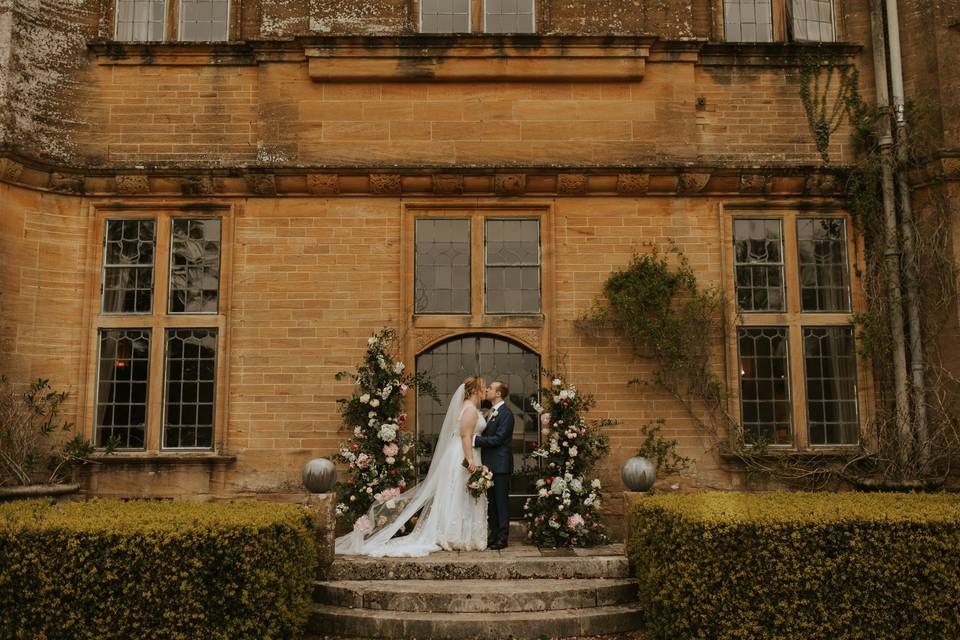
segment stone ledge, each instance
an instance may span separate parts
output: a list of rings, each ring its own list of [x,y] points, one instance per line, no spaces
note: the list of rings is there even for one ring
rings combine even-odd
[[[203,465],[217,465],[233,463],[238,458],[234,455],[227,455],[212,453],[114,453],[110,454],[95,454],[90,456],[90,460],[99,465]]]
[[[768,67],[799,67],[812,57],[820,57],[853,64],[853,57],[862,51],[863,46],[857,43],[838,42],[834,43],[804,42],[747,43],[735,42],[715,42],[704,45],[700,51],[699,66],[745,66]]]

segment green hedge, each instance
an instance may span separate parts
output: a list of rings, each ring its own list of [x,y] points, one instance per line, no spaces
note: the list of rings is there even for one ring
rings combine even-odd
[[[29,501],[0,505],[0,639],[196,639],[280,639],[300,636],[307,618],[317,559],[311,514],[303,508],[262,502],[208,503],[172,502],[124,502],[96,500],[88,502],[56,504],[49,501]]]
[[[639,498],[631,507],[628,552],[640,582],[640,598],[653,639],[723,639],[867,640],[960,638],[960,497],[945,495],[784,493],[764,495],[706,493],[691,495],[670,495]]]

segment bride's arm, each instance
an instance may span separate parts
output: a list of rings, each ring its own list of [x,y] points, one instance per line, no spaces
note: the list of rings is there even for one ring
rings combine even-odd
[[[463,411],[460,420],[459,428],[461,441],[464,453],[464,458],[469,464],[468,470],[471,474],[477,468],[472,459],[472,443],[474,430],[477,420],[477,409],[471,404]]]

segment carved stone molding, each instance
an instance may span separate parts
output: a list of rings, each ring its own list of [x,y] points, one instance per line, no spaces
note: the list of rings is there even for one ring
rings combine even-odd
[[[432,177],[432,188],[434,193],[444,195],[458,195],[463,193],[464,186],[462,174],[434,174]]]
[[[677,187],[677,192],[683,194],[693,194],[702,192],[705,188],[711,177],[712,173],[681,173],[678,178]]]
[[[649,188],[650,176],[645,173],[623,173],[618,175],[617,186],[617,193],[625,195],[639,195],[646,194]]]
[[[276,195],[277,191],[275,175],[271,174],[250,174],[246,176],[247,185],[251,192],[257,195]]]
[[[559,174],[557,184],[557,192],[561,195],[578,195],[587,193],[587,176],[583,174]]]
[[[181,182],[181,194],[188,196],[210,195],[215,192],[213,180],[208,176],[185,176]]]
[[[497,195],[506,196],[513,196],[522,195],[526,190],[526,174],[497,174],[495,177],[494,190]]]
[[[51,190],[66,193],[80,194],[84,192],[84,186],[83,177],[75,174],[68,174],[57,172],[50,173],[49,187]]]
[[[383,195],[390,194],[400,194],[402,189],[401,174],[370,174],[369,179],[370,189],[371,193]]]
[[[150,186],[148,176],[144,175],[116,175],[115,182],[118,193],[126,195],[139,194],[145,194],[150,192]]]
[[[532,329],[515,329],[514,328],[501,330],[499,333],[505,337],[512,339],[527,348],[531,350],[539,353],[542,347],[541,343],[542,333],[540,330]]]
[[[337,174],[308,174],[307,179],[309,193],[317,195],[335,195],[339,193],[339,178]]]
[[[832,195],[840,192],[840,182],[836,176],[832,174],[812,174],[807,177],[805,184],[805,192],[812,195]]]
[[[740,185],[739,192],[745,194],[761,194],[769,192],[771,183],[770,176],[765,174],[761,174],[750,173],[740,175]]]
[[[12,182],[18,181],[23,171],[23,165],[9,158],[0,158],[0,179]]]
[[[420,354],[428,347],[443,340],[443,339],[454,335],[454,332],[448,329],[442,330],[418,331],[415,337],[415,343],[416,355]]]

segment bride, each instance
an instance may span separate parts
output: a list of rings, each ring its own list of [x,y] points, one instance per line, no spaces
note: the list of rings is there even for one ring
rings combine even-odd
[[[418,485],[393,499],[370,507],[366,520],[373,525],[365,530],[356,526],[352,532],[336,539],[335,553],[374,556],[419,557],[440,550],[484,550],[487,545],[487,497],[473,498],[467,488],[468,477],[480,463],[480,450],[472,446],[474,435],[483,431],[486,423],[478,408],[485,389],[485,381],[478,377],[469,377],[456,391],[447,411],[428,472]],[[420,514],[411,534],[394,537],[419,510]],[[468,469],[462,465],[464,459],[471,462]]]

